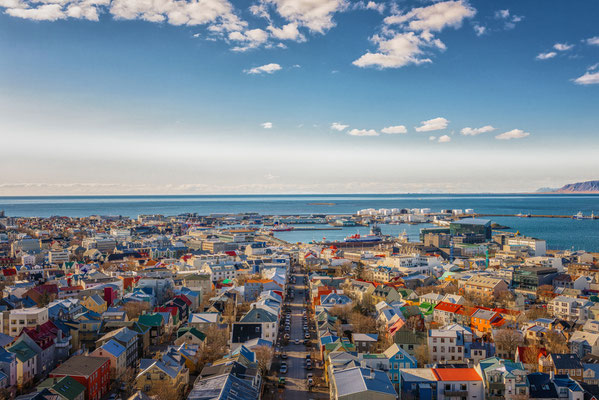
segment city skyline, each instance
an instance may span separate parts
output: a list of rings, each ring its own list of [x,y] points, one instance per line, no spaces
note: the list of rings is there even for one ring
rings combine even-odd
[[[274,193],[532,192],[540,187],[559,187],[567,183],[597,179],[599,76],[599,32],[595,21],[599,11],[598,3],[550,1],[540,6],[534,2],[430,1],[377,2],[330,0],[265,0],[249,3],[221,0],[144,2],[136,0],[79,0],[57,1],[0,0],[0,127],[5,151],[0,159],[0,195]]]

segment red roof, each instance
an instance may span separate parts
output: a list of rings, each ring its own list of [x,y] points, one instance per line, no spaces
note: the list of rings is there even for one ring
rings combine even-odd
[[[54,323],[50,321],[47,322],[34,328],[23,328],[23,329],[20,335],[26,334],[39,346],[44,350],[48,348],[53,344],[56,337],[57,337],[58,329]]]
[[[12,276],[17,274],[17,272],[15,268],[7,268],[2,270],[4,276]]]
[[[463,306],[459,304],[455,304],[446,302],[439,302],[436,307],[435,305],[435,310],[444,311],[446,312],[457,313]]]
[[[184,295],[178,295],[174,297],[177,298],[178,298],[184,301],[187,305],[187,306],[191,306],[192,302],[191,300]]]
[[[433,372],[439,381],[481,381],[481,378],[474,368],[433,368]]]

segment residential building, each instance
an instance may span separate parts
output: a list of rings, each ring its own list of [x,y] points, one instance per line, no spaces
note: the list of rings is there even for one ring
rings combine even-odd
[[[108,392],[110,383],[110,359],[101,357],[78,355],[74,355],[59,366],[49,374],[52,378],[69,376],[81,384],[86,388],[85,400],[100,400]]]

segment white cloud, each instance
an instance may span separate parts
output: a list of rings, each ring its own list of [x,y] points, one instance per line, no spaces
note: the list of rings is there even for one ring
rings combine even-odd
[[[441,143],[446,143],[451,141],[451,137],[447,135],[443,135],[439,137],[438,142]]]
[[[440,130],[447,128],[449,121],[441,116],[436,118],[432,119],[421,122],[421,126],[414,128],[418,132],[424,132]]]
[[[464,19],[475,15],[476,10],[469,6],[467,2],[462,0],[441,2],[425,7],[414,8],[408,12],[402,13],[395,10],[395,14],[384,19],[385,25],[380,34],[375,35],[370,38],[371,42],[375,44],[377,48],[374,52],[368,51],[352,63],[359,67],[398,68],[409,65],[418,65],[432,62],[426,53],[426,49],[435,49],[443,51],[447,48],[444,43],[430,32],[440,31],[446,27],[460,27]],[[389,25],[398,25],[403,32],[397,32],[389,27]]]
[[[593,37],[586,39],[586,43],[590,45],[599,45],[599,36],[594,36],[596,37]]]
[[[574,80],[575,83],[580,85],[584,85],[599,84],[599,72],[586,72],[585,74],[579,77]]]
[[[228,0],[204,0],[200,1],[170,0],[153,1],[137,0],[113,0],[110,4],[110,13],[115,17],[119,19],[140,19],[152,22],[157,22],[166,21],[170,24],[175,25],[187,25],[192,26],[213,23],[219,27],[215,29],[232,30],[229,28],[240,29],[248,24],[241,20],[234,13],[233,5]]]
[[[256,48],[263,44],[267,42],[268,38],[268,34],[266,31],[257,28],[257,29],[246,30],[245,32],[235,31],[229,33],[228,38],[229,40],[243,43],[242,45],[238,46],[232,48],[233,51],[237,51],[242,52],[251,49]]]
[[[597,69],[598,67],[599,69],[599,63],[597,63],[592,65],[587,68],[587,71],[593,71]]]
[[[536,56],[536,59],[539,60],[544,60],[553,58],[558,54],[555,52],[548,52],[546,53],[541,53]]]
[[[274,63],[271,63],[256,67],[246,70],[244,70],[245,73],[250,74],[261,74],[265,73],[267,74],[271,74],[282,69],[282,67],[278,64]]]
[[[531,134],[528,132],[524,132],[523,130],[519,129],[513,129],[513,130],[505,132],[501,134],[495,136],[496,139],[503,140],[520,139],[528,136]]]
[[[504,9],[506,10],[499,10],[495,12],[495,18],[503,21],[505,29],[511,29],[515,28],[516,23],[517,23],[523,20],[524,18],[523,16],[513,15],[511,14],[509,9]]]
[[[403,134],[407,133],[407,128],[403,125],[398,125],[396,126],[389,126],[382,129],[381,132],[387,134]]]
[[[573,48],[575,46],[570,44],[564,43],[557,43],[552,47],[556,50],[561,51],[567,51]]]
[[[459,28],[465,18],[471,18],[476,14],[476,10],[469,5],[466,1],[460,0],[452,1],[439,2],[426,7],[415,8],[406,13],[393,15],[385,18],[384,22],[389,25],[394,24],[406,25],[410,30],[417,31],[440,31],[448,26]]]
[[[55,21],[59,19],[63,19],[67,17],[66,16],[60,4],[45,4],[39,6],[35,8],[7,8],[6,13],[14,17],[39,21]]]
[[[269,12],[268,14],[268,9],[266,5],[267,4],[261,3],[260,4],[256,4],[252,5],[249,9],[252,14],[256,16],[264,18],[270,21],[271,19]]]
[[[473,27],[474,30],[477,36],[481,36],[481,35],[485,34],[486,30],[486,28],[487,27],[476,24]]]
[[[370,1],[366,2],[362,0],[353,4],[352,8],[356,10],[373,10],[378,12],[382,15],[384,11],[386,7],[386,6],[383,2],[379,3],[372,1]]]
[[[336,130],[341,132],[342,131],[349,127],[349,125],[343,124],[339,122],[333,122],[330,127],[331,129]]]
[[[505,19],[509,18],[510,14],[509,8],[504,10],[497,10],[495,13],[495,18],[501,19]]]
[[[265,122],[261,124],[260,125],[265,129],[272,129],[273,125],[273,123],[271,122]]]
[[[433,135],[429,136],[429,141],[435,141],[437,139],[436,136],[431,136]]]
[[[354,136],[379,136],[378,132],[372,129],[353,129],[348,132],[349,135]]]
[[[427,41],[413,32],[399,33],[393,37],[388,39],[375,34],[370,40],[377,45],[378,51],[374,53],[368,52],[353,62],[353,64],[359,67],[368,67],[372,66],[380,68],[398,68],[412,64],[416,65],[432,62],[430,58],[424,56],[423,47],[436,47],[443,50],[445,46],[441,41]]]
[[[300,42],[304,42],[306,39],[304,35],[299,31],[297,23],[291,23],[284,25],[281,28],[277,28],[273,26],[269,26],[267,29],[270,31],[272,36],[277,39],[282,40],[291,40]]]
[[[491,125],[487,125],[479,128],[474,128],[466,127],[462,129],[460,133],[463,135],[468,136],[473,136],[493,131],[496,129]]]
[[[336,12],[344,10],[348,5],[347,0],[262,0],[261,3],[273,6],[279,15],[288,21],[297,23],[300,26],[306,27],[313,32],[323,33],[336,25],[332,18]]]

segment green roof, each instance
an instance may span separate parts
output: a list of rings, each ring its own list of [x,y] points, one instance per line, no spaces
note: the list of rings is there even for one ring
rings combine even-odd
[[[140,316],[139,317],[138,322],[149,327],[162,326],[164,321],[162,315],[161,315],[157,313],[153,313],[151,314],[144,314]]]
[[[6,349],[15,354],[17,359],[22,362],[25,362],[30,359],[36,356],[37,353],[28,345],[23,341],[21,341],[10,347]]]
[[[181,328],[177,331],[177,335],[178,339],[180,337],[187,332],[188,332],[199,338],[200,340],[204,341],[206,337],[206,335],[205,334],[194,327],[191,328],[187,327],[183,327],[185,328]]]
[[[422,302],[419,306],[423,311],[425,315],[429,315],[433,313],[434,309],[433,305],[430,303],[426,302]]]
[[[80,394],[84,392],[86,388],[80,383],[74,379],[68,376],[60,378],[51,378],[47,379],[40,384],[37,388],[46,388],[59,395],[66,399],[73,400],[77,398]]]

